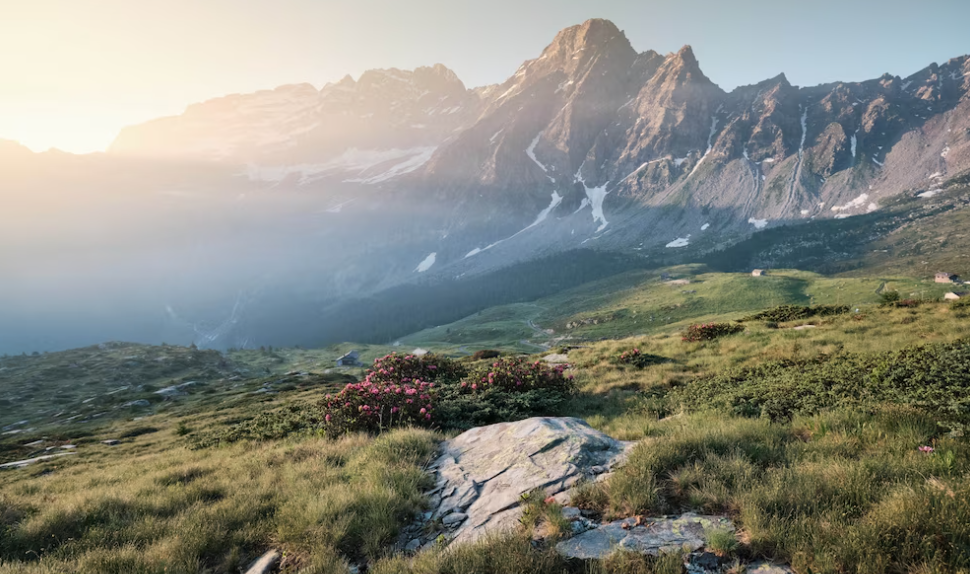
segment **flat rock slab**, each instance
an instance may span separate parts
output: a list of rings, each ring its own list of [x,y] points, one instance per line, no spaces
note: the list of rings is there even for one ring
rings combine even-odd
[[[263,555],[255,562],[254,562],[246,572],[246,574],[264,574],[272,568],[280,558],[279,552],[275,550],[270,550]]]
[[[794,572],[789,566],[775,564],[764,561],[759,561],[746,565],[745,574],[794,574]]]
[[[562,364],[568,364],[569,360],[568,356],[565,354],[554,354],[556,353],[544,356],[543,359],[546,363],[553,365]]]
[[[556,548],[563,557],[588,560],[604,558],[618,548],[654,556],[664,553],[676,552],[682,549],[693,552],[705,546],[707,538],[711,532],[718,530],[734,531],[734,524],[725,517],[699,515],[688,513],[679,517],[648,519],[640,526],[636,526],[636,519],[630,518],[605,524],[559,543]]]
[[[71,452],[61,453],[41,456],[29,459],[0,464],[0,469],[13,468],[19,468],[30,465],[35,463],[75,454],[76,453]]]
[[[631,443],[619,441],[593,429],[580,419],[571,418],[538,417],[510,423],[503,423],[472,429],[442,444],[441,454],[432,466],[435,472],[436,488],[431,494],[433,518],[450,527],[450,532],[443,533],[449,539],[460,542],[474,541],[483,535],[513,528],[521,515],[522,495],[536,489],[544,489],[549,496],[560,493],[583,479],[592,479],[623,461]]]

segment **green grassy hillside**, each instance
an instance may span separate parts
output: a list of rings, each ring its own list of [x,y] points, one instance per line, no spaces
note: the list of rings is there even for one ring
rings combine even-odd
[[[608,482],[585,488],[574,502],[606,516],[693,511],[729,513],[743,529],[737,558],[773,557],[791,562],[799,573],[967,572],[970,537],[970,445],[951,422],[970,413],[951,409],[939,397],[964,400],[970,388],[966,370],[948,368],[930,396],[908,390],[883,365],[915,365],[917,374],[965,360],[970,313],[951,304],[928,303],[912,308],[863,307],[860,312],[774,324],[748,320],[742,333],[703,343],[684,343],[674,322],[638,337],[584,343],[567,355],[580,391],[560,414],[579,416],[619,439],[642,441],[629,465]],[[322,395],[342,385],[334,374],[277,374],[238,380],[210,395],[189,395],[144,414],[66,424],[0,438],[6,460],[30,456],[47,446],[75,445],[74,454],[19,469],[0,470],[0,572],[160,573],[165,572],[236,573],[269,547],[284,550],[283,572],[347,574],[350,563],[368,562],[375,572],[465,573],[666,572],[670,562],[626,558],[586,567],[564,563],[547,547],[530,545],[528,531],[447,553],[428,552],[413,562],[385,555],[398,529],[425,506],[420,492],[428,486],[421,470],[442,433],[398,429],[377,438],[359,434],[330,440],[294,427],[277,438],[200,448],[200,438],[268,414],[313,409]],[[882,281],[840,283],[794,272],[758,283],[750,304],[759,297],[869,297]],[[254,371],[321,366],[345,349],[273,351],[230,352],[226,360]],[[598,301],[605,308],[626,301],[649,307],[675,289],[655,282],[643,294],[632,277],[623,291]],[[743,277],[696,275],[698,294],[739,293]],[[788,411],[737,410],[737,399],[751,396],[790,398]],[[642,369],[618,361],[621,353],[636,348],[661,358]],[[495,310],[491,322],[516,324],[532,308],[512,308],[513,316]],[[914,346],[954,344],[906,363]],[[139,353],[191,354],[192,349],[140,348]],[[564,305],[557,311],[564,322],[579,312]],[[720,318],[743,314],[747,301]],[[732,373],[744,373],[744,386],[731,382]],[[897,282],[893,287],[917,288],[915,283]],[[105,439],[121,440],[117,446],[100,444]],[[933,454],[917,451],[932,444]]]
[[[931,278],[914,279],[903,276],[867,277],[828,277],[809,272],[790,270],[771,270],[767,276],[754,277],[749,273],[716,273],[701,265],[688,265],[653,271],[635,271],[592,283],[530,303],[494,307],[450,324],[428,329],[401,339],[401,345],[444,348],[459,352],[472,345],[534,352],[538,347],[569,345],[606,338],[628,337],[675,330],[694,322],[704,322],[717,317],[733,319],[767,307],[785,304],[835,304],[856,307],[875,304],[883,290],[895,290],[907,297],[937,299],[955,287],[936,284]],[[671,280],[661,280],[665,272]]]

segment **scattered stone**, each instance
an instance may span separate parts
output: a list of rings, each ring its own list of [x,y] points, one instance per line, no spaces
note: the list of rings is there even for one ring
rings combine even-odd
[[[688,513],[676,518],[666,518],[648,519],[642,524],[640,519],[630,518],[608,523],[559,543],[556,548],[559,553],[566,557],[586,560],[603,558],[617,547],[643,554],[656,556],[661,554],[683,550],[695,551],[705,546],[708,533],[715,530],[735,530],[732,522],[727,518],[715,516],[704,516]]]
[[[141,408],[150,407],[151,403],[145,399],[139,399],[132,401],[128,402],[122,405],[122,407],[137,407]]]
[[[793,330],[798,330],[813,329],[817,327],[814,325],[809,324],[807,325],[802,325],[793,327]]]
[[[405,551],[411,553],[415,552],[420,548],[422,544],[422,540],[420,538],[416,538],[409,541],[405,547]]]
[[[23,460],[0,464],[0,469],[9,468],[20,468],[39,462],[52,459],[59,457],[77,454],[73,452],[67,452],[65,453],[60,453],[41,456]]]
[[[576,520],[582,518],[582,513],[580,509],[575,507],[563,507],[561,511],[564,518],[571,521]]]
[[[102,444],[110,446],[114,446],[120,444],[120,440],[114,439],[107,439],[109,440],[105,440],[101,441]]]
[[[716,555],[710,552],[701,552],[703,553],[692,554],[688,560],[688,565],[694,569],[705,571],[716,571],[720,567],[721,559]]]
[[[458,524],[466,520],[468,517],[466,514],[458,512],[454,512],[449,514],[442,519],[442,523],[449,526]]]
[[[42,445],[46,442],[45,441],[44,439],[41,439],[22,445],[23,447],[28,448]]]
[[[264,574],[270,571],[279,559],[280,555],[276,550],[270,550],[263,555],[255,562],[254,562],[246,572],[246,574]]]
[[[543,359],[547,364],[553,365],[564,364],[568,363],[568,356],[565,354],[554,354],[556,353],[544,356]]]
[[[765,561],[758,561],[746,565],[746,574],[794,574],[794,571],[788,566],[775,564]]]

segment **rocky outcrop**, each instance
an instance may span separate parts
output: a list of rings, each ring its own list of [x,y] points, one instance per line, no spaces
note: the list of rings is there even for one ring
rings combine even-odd
[[[424,515],[422,522],[412,525],[406,532],[405,548],[412,551],[439,541],[471,542],[488,533],[502,532],[513,528],[521,515],[522,495],[541,488],[550,496],[562,493],[583,479],[595,479],[623,461],[630,443],[618,441],[590,427],[581,419],[540,417],[472,429],[442,444],[441,454],[431,467],[436,481],[435,489],[429,493],[432,510]]]
[[[582,480],[598,481],[609,478],[612,468],[623,463],[632,444],[613,439],[575,418],[538,417],[520,421],[475,428],[441,444],[440,456],[428,467],[435,479],[435,488],[428,493],[432,508],[406,529],[397,543],[397,550],[412,554],[433,546],[473,542],[486,535],[508,532],[519,526],[526,495],[540,489],[548,502],[558,504],[562,517],[570,522],[572,536],[558,542],[555,549],[564,558],[572,560],[600,560],[618,549],[653,556],[669,553],[683,553],[687,572],[698,574],[722,571],[733,559],[711,553],[706,548],[711,535],[716,532],[735,533],[735,526],[728,517],[693,514],[653,517],[639,516],[603,523],[597,521],[598,513],[568,506],[572,496],[571,487]],[[748,565],[749,570],[769,574],[788,574],[789,568],[755,561]],[[545,544],[538,531],[533,533],[535,544]]]

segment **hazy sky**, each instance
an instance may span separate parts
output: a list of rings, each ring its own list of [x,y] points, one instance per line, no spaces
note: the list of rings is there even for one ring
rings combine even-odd
[[[536,57],[558,30],[596,16],[611,19],[625,32],[637,50],[672,51],[691,43],[704,71],[725,90],[785,72],[793,84],[808,85],[831,81],[868,79],[886,72],[905,76],[933,62],[970,52],[970,0],[735,0],[0,0],[0,138],[19,140],[36,151],[54,147],[79,153],[104,149],[123,126],[182,111],[189,103],[230,93],[269,88],[285,83],[308,82],[317,86],[374,67],[410,68],[441,62],[455,70],[468,86],[499,82],[512,74],[523,60]]]

